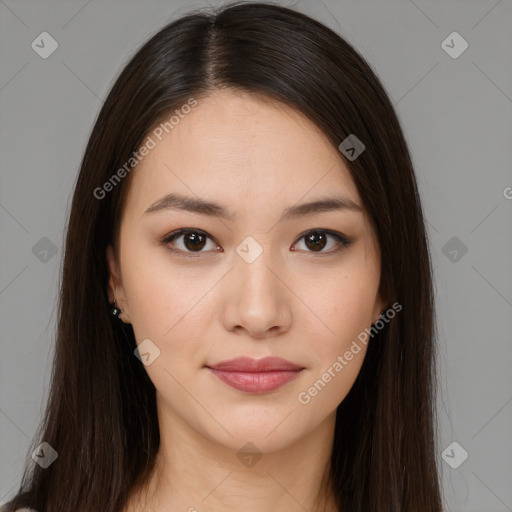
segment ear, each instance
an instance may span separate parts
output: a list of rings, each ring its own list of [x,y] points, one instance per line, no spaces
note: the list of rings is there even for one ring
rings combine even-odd
[[[117,263],[113,247],[109,244],[106,251],[106,258],[109,271],[108,294],[109,302],[112,303],[115,298],[117,306],[122,310],[119,318],[125,323],[130,323],[130,319],[127,299],[120,275],[120,270]]]
[[[373,311],[372,320],[373,323],[376,323],[380,317],[381,314],[385,311],[386,307],[386,303],[381,297],[380,292],[375,302],[375,306]]]

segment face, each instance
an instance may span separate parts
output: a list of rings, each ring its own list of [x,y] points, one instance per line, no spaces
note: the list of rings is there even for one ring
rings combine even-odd
[[[307,436],[333,415],[353,384],[365,356],[366,346],[359,342],[357,353],[353,341],[379,317],[384,305],[379,296],[380,253],[369,223],[365,222],[361,200],[339,152],[310,120],[288,107],[247,94],[223,91],[199,100],[197,105],[160,139],[150,134],[156,144],[133,171],[121,220],[117,265],[112,246],[106,251],[110,270],[109,295],[122,309],[121,319],[131,325],[148,365],[144,366],[156,388],[159,414],[235,451],[249,440],[262,452],[280,449]],[[284,367],[258,373],[212,370],[218,363],[240,357],[255,359],[278,357],[296,365],[301,371],[284,371]],[[338,207],[307,208],[302,205],[327,199],[339,199]],[[190,198],[197,208],[183,209],[187,201],[164,201],[168,194]],[[201,200],[218,206],[199,207]]]

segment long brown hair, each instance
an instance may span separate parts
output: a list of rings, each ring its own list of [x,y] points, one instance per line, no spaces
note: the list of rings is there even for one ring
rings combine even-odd
[[[442,510],[436,458],[434,345],[435,331],[432,273],[424,220],[410,155],[397,116],[382,84],[360,54],[340,36],[312,18],[288,8],[266,3],[234,3],[212,12],[196,11],[168,24],[142,46],[118,76],[100,112],[89,139],[75,187],[67,232],[59,301],[59,319],[50,391],[46,410],[30,451],[45,441],[58,452],[58,458],[45,470],[28,458],[19,491],[6,508],[7,512],[26,505],[40,512],[119,512],[133,489],[148,480],[159,446],[155,388],[134,352],[136,345],[133,330],[110,317],[107,293],[108,270],[105,256],[107,245],[115,242],[123,194],[131,173],[98,199],[98,191],[132,156],[156,122],[194,97],[198,100],[219,87],[247,91],[286,103],[305,114],[320,127],[335,147],[353,133],[366,146],[359,158],[345,160],[379,242],[381,254],[381,295],[391,304],[397,301],[404,309],[373,337],[356,383],[338,408],[330,475],[340,510],[356,512],[435,512]]]

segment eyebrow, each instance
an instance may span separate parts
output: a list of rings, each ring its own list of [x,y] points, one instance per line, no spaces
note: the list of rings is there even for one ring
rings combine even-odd
[[[166,210],[180,210],[234,221],[235,215],[220,204],[202,199],[197,197],[189,197],[174,193],[170,193],[157,200],[146,209],[143,215],[149,214]],[[325,197],[309,202],[291,206],[284,211],[279,220],[279,222],[322,212],[347,210],[358,212],[362,212],[362,207],[346,197]]]

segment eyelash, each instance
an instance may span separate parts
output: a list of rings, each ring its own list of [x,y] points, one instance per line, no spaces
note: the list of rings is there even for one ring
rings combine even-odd
[[[306,251],[306,252],[323,256],[330,255],[338,253],[349,246],[353,242],[334,230],[316,228],[305,232],[300,235],[294,245],[303,239],[308,235],[315,233],[325,234],[330,235],[336,239],[337,246],[334,250],[326,251]],[[216,243],[217,243],[214,239],[203,230],[192,228],[182,228],[170,233],[160,240],[160,244],[166,246],[180,236],[187,233],[196,233],[205,236]],[[196,258],[200,256],[203,251],[191,252],[169,247],[167,248],[172,252],[188,258]]]

